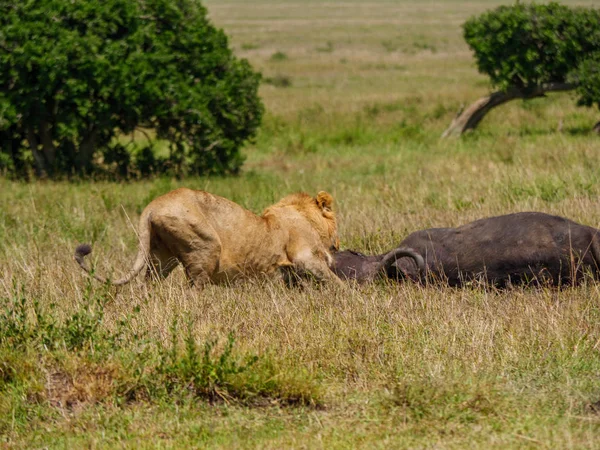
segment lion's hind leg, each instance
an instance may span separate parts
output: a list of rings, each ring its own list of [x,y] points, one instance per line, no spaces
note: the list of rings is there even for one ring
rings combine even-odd
[[[152,242],[151,251],[149,257],[149,264],[146,273],[146,279],[164,279],[176,268],[179,262],[175,254],[162,245],[157,244],[156,242]]]
[[[200,289],[212,281],[218,269],[220,250],[220,245],[210,245],[192,252],[187,253],[181,257],[187,277],[191,285]]]
[[[179,258],[185,269],[185,272],[190,283],[195,287],[200,288],[214,280],[219,269],[219,264],[221,253],[221,244],[218,238],[204,236],[201,238],[197,238],[191,242],[183,242],[178,253]]]
[[[169,214],[157,217],[155,220],[158,237],[155,255],[161,264],[160,269],[163,273],[169,273],[176,265],[176,261],[180,262],[183,266],[187,277],[191,284],[199,288],[213,280],[215,273],[218,269],[221,250],[221,243],[218,235],[210,225],[203,221],[199,221],[197,217],[182,211],[176,215]]]

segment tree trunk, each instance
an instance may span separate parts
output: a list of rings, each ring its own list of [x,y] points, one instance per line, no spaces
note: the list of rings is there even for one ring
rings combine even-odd
[[[461,111],[442,135],[443,138],[450,136],[460,136],[466,131],[476,128],[479,123],[490,110],[509,101],[519,98],[524,99],[529,99],[543,96],[549,92],[566,91],[574,89],[577,85],[566,83],[551,83],[538,86],[531,90],[526,90],[515,87],[512,87],[504,91],[495,92],[476,101],[466,109]]]
[[[23,156],[21,147],[22,137],[20,134],[15,131],[12,133],[11,150],[11,156],[15,169],[16,175],[20,178],[28,178],[27,168],[25,163],[23,160]]]
[[[47,176],[47,169],[45,160],[43,154],[39,152],[38,147],[38,140],[34,128],[30,126],[26,128],[26,137],[32,152],[34,158],[36,170],[36,175],[39,179]]]
[[[77,155],[76,160],[78,170],[82,173],[87,173],[91,166],[93,154],[96,149],[96,141],[98,133],[96,129],[92,129],[85,138],[84,137],[79,146]]]
[[[42,120],[40,124],[40,138],[43,152],[47,166],[47,168],[50,172],[50,175],[52,175],[54,171],[56,158],[56,150],[53,141],[52,136],[50,132],[49,125],[46,121]]]

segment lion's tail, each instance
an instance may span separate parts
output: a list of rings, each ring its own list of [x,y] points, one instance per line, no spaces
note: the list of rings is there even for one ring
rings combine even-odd
[[[140,273],[143,268],[147,266],[147,260],[150,250],[151,225],[150,220],[150,214],[143,214],[139,226],[139,249],[133,266],[126,276],[120,279],[110,283],[113,285],[123,285],[128,283],[136,276]],[[74,259],[82,268],[86,272],[95,279],[103,283],[107,283],[107,279],[94,273],[87,265],[84,259],[87,255],[91,253],[92,249],[89,244],[80,244],[75,250]]]

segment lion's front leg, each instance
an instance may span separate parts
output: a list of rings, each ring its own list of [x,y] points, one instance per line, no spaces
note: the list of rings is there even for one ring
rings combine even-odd
[[[285,265],[278,268],[280,272],[283,280],[287,288],[302,288],[302,277],[298,272],[293,265]]]

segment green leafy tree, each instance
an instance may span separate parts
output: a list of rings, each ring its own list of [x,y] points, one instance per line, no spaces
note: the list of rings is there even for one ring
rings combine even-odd
[[[91,173],[101,167],[112,167],[126,175],[134,163],[144,174],[154,170],[170,170],[178,173],[237,173],[243,161],[239,148],[255,135],[264,108],[257,94],[260,78],[245,60],[236,59],[229,48],[226,35],[209,22],[206,10],[198,0],[30,0],[24,1],[0,0],[0,169],[25,176],[33,166],[38,176],[55,176]],[[132,156],[115,138],[137,129],[153,130],[148,134],[169,142],[169,157],[158,158],[146,148]]]
[[[510,6],[502,6],[470,19],[463,26],[465,40],[474,53],[479,71],[489,76],[492,83],[499,91],[479,100],[462,112],[444,134],[459,134],[476,126],[490,109],[517,98],[528,99],[542,96],[549,92],[572,90],[587,84],[586,94],[580,88],[579,92],[582,97],[579,103],[583,105],[591,105],[600,99],[592,100],[589,94],[599,89],[592,86],[599,81],[590,77],[598,60],[592,56],[600,50],[600,10],[579,7],[573,8],[558,3],[540,4],[517,4]]]
[[[575,71],[571,72],[570,77],[571,82],[577,85],[576,91],[579,96],[578,105],[590,107],[595,106],[600,109],[600,51],[589,56],[579,65]],[[595,131],[600,132],[600,122],[595,125]]]

